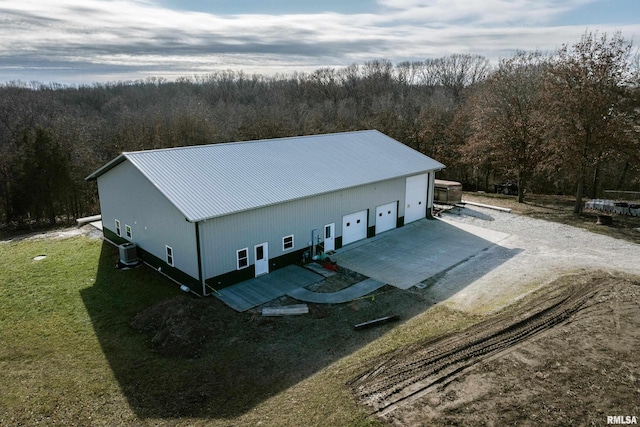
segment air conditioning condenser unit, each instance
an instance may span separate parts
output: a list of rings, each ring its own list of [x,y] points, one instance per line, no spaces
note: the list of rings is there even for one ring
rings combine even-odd
[[[137,245],[133,243],[127,243],[119,245],[119,249],[120,263],[129,266],[134,265],[138,263],[137,250]]]

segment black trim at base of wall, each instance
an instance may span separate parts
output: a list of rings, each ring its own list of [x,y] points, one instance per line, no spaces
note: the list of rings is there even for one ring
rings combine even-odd
[[[138,258],[154,269],[167,276],[182,285],[188,286],[195,292],[202,294],[201,290],[202,286],[198,279],[194,278],[175,267],[172,267],[163,260],[150,253],[138,246],[137,245],[136,250]],[[106,239],[117,245],[119,245],[131,242],[119,236],[112,231],[103,227],[103,234]]]
[[[210,291],[212,289],[218,290],[241,282],[247,280],[251,279],[255,277],[255,267],[253,264],[241,270],[236,270],[206,279],[205,282]]]
[[[119,236],[114,232],[103,226],[103,236],[108,240],[116,245],[120,245],[126,243],[128,243],[128,241],[120,236]]]
[[[202,294],[202,285],[200,281],[183,272],[177,268],[169,266],[165,261],[157,257],[137,246],[137,253],[139,258],[153,268],[158,270],[178,283],[189,286],[195,293]],[[217,276],[209,278],[205,280],[206,285],[214,289],[221,289],[255,277],[255,266],[251,265],[246,268],[241,270],[236,270]],[[310,251],[309,247],[294,251],[269,260],[269,271],[271,272],[289,265],[301,262],[304,253]],[[106,239],[117,245],[130,242],[122,237],[117,235],[112,231],[107,228],[103,228],[103,234]],[[335,249],[342,249],[342,235],[335,237]],[[375,226],[367,227],[367,238],[375,237]],[[404,217],[398,217],[396,223],[396,228],[404,227]],[[430,219],[434,219],[429,208],[426,217]]]
[[[241,270],[236,270],[217,276],[206,279],[205,283],[210,287],[217,290],[251,279],[255,277],[255,267],[253,264]],[[305,248],[293,251],[275,258],[269,259],[269,273],[292,264],[300,263],[303,257],[304,253],[309,251],[310,247],[305,247]]]

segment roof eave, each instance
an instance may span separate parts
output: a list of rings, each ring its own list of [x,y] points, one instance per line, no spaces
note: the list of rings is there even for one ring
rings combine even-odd
[[[95,180],[100,176],[112,169],[119,164],[126,160],[126,153],[122,153],[116,157],[109,162],[86,177],[85,178],[86,181],[90,181]]]
[[[191,217],[183,212],[181,211],[185,216],[185,221],[193,223],[205,222],[212,219],[232,215],[257,209],[265,208],[276,205],[318,196],[335,192],[342,191],[366,185],[374,184],[390,180],[390,179],[403,178],[423,173],[436,172],[440,171],[446,167],[446,166],[438,162],[441,167],[434,168],[395,177],[369,182],[362,184],[346,187],[336,190],[308,195],[303,197],[293,198],[288,200],[278,201],[260,206],[256,206],[249,208],[241,209],[234,211],[203,217]]]

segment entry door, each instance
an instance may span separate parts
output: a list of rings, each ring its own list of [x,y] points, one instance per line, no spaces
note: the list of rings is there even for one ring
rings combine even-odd
[[[404,223],[406,224],[426,217],[427,185],[428,187],[427,174],[423,174],[419,175],[413,176],[406,178],[405,205]]]
[[[335,250],[335,239],[334,235],[335,231],[335,223],[331,223],[324,226],[324,251],[326,252]]]
[[[260,275],[265,274],[269,272],[268,253],[268,242],[254,246],[255,266],[255,275],[256,277]]]
[[[357,212],[343,216],[342,231],[342,242],[343,246],[356,241],[366,238],[367,234],[367,216],[368,210]]]
[[[376,235],[385,231],[390,230],[396,228],[397,222],[397,202],[392,202],[387,204],[376,207],[375,228],[375,233]]]

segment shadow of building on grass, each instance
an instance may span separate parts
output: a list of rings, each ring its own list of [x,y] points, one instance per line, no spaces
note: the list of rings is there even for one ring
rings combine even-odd
[[[207,322],[209,334],[196,359],[166,358],[152,351],[149,336],[136,332],[131,326],[131,321],[140,311],[159,302],[183,294],[174,283],[145,266],[126,271],[114,269],[118,258],[118,249],[105,242],[102,246],[95,285],[80,292],[104,353],[119,384],[133,411],[141,418],[172,418],[185,417],[230,419],[246,413],[262,402],[289,388],[380,337],[396,325],[389,324],[362,331],[355,331],[353,325],[384,316],[397,314],[404,321],[427,310],[437,302],[429,292],[412,289],[411,294],[391,287],[382,288],[375,298],[364,298],[351,303],[331,305],[310,305],[310,315],[301,316],[266,318],[254,311],[237,313],[214,298],[199,300],[207,303],[206,314],[193,321]],[[498,259],[504,261],[517,252],[506,251]],[[487,271],[498,266],[500,262],[485,266]],[[461,281],[459,289],[468,284]]]

